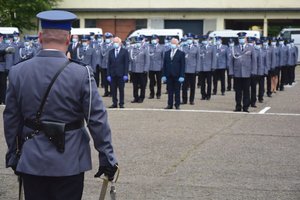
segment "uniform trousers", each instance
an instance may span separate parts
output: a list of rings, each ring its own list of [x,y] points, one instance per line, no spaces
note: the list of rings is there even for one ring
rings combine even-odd
[[[190,88],[190,96],[189,101],[190,103],[194,103],[195,94],[196,80],[196,73],[185,73],[185,79],[182,88],[182,97],[183,103],[187,103],[188,95],[188,88]]]
[[[177,80],[180,78],[176,77],[167,77],[168,96],[168,106],[173,107],[174,97],[174,93],[175,95],[175,107],[179,107],[180,105],[180,91],[181,83]]]
[[[293,66],[292,73],[292,82],[295,82],[295,72],[296,66],[297,65]]]
[[[243,110],[248,110],[250,103],[250,85],[251,79],[249,78],[234,78],[235,94],[236,106],[236,110],[241,110],[243,107]],[[243,100],[243,104],[242,106],[242,102]]]
[[[288,66],[287,69],[287,73],[286,84],[292,85],[293,81],[293,76],[295,75],[293,75],[295,71],[294,66]]]
[[[96,67],[96,71],[94,72],[94,76],[96,83],[97,87],[99,87],[100,79],[100,67],[98,64]]]
[[[145,97],[145,93],[147,82],[147,73],[134,73],[133,71],[132,75],[133,91],[134,102],[135,101],[139,101],[139,100],[143,101]],[[139,88],[140,90],[140,95],[139,92]]]
[[[232,80],[233,76],[231,75],[229,75],[229,70],[228,69],[226,70],[227,74],[227,90],[230,91],[231,91],[232,87]]]
[[[267,76],[267,94],[269,97],[272,93],[271,88],[272,81],[272,77],[273,77],[275,72],[273,71],[275,70],[270,70]]]
[[[265,91],[265,76],[258,76],[257,79],[258,84],[259,88],[258,93],[258,99],[259,101],[263,101],[263,99]]]
[[[8,73],[6,72],[0,72],[0,104],[5,103],[6,92],[7,86],[7,79]]]
[[[200,72],[201,88],[201,92],[202,98],[207,98],[208,100],[211,96],[211,91],[212,79],[211,81],[212,77],[212,72],[210,71],[206,71],[208,72]],[[207,84],[207,88],[206,86]]]
[[[25,200],[81,200],[84,184],[84,173],[79,173],[81,174],[71,176],[57,177],[35,176],[34,175],[22,174],[23,181],[24,185],[24,190]]]
[[[161,96],[161,84],[162,72],[160,71],[149,71],[149,76],[150,82],[149,86],[150,92],[150,97],[152,97],[153,98],[155,94],[155,86],[157,86],[157,89],[156,96],[159,97]]]
[[[250,95],[251,97],[250,102],[251,106],[254,106],[256,104],[257,98],[256,99],[257,94],[257,90],[258,76],[252,76],[250,79],[250,88],[251,86]]]
[[[103,83],[104,91],[104,96],[108,96],[110,94],[109,87],[109,82],[107,80],[107,69],[101,68],[101,83],[102,81],[101,86]]]
[[[111,89],[113,104],[115,106],[117,106],[118,104],[117,92],[119,89],[119,100],[120,98],[119,105],[121,106],[125,105],[124,104],[124,96],[125,80],[124,82],[123,77],[113,76],[111,82]]]
[[[287,66],[283,66],[282,68],[281,66],[280,73],[281,75],[279,87],[280,90],[284,90],[284,85],[286,84],[287,76]]]
[[[221,82],[221,92],[222,94],[225,93],[225,69],[216,69],[213,73],[213,93],[217,94],[215,93],[217,93],[218,81],[219,79]]]

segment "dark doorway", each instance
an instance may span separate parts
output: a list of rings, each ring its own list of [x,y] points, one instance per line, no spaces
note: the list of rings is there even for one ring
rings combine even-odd
[[[268,35],[271,36],[277,36],[282,29],[285,28],[300,28],[300,19],[271,19],[273,20],[268,20]]]
[[[255,26],[261,28],[259,29],[263,29],[263,20],[245,20],[241,19],[239,20],[225,20],[225,27],[226,29],[239,30],[252,30],[252,27]]]
[[[203,20],[165,20],[164,23],[164,28],[167,29],[182,29],[184,33],[189,33],[198,34],[202,35],[203,33]]]

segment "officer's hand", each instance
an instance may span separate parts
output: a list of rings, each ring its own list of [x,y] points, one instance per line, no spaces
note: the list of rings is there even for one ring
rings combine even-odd
[[[181,77],[177,80],[181,83],[185,82],[184,81],[184,78],[182,77]]]
[[[168,80],[167,79],[164,75],[162,78],[162,82],[164,83]]]
[[[123,78],[124,81],[127,81],[128,80],[128,76],[124,75]]]
[[[111,76],[107,76],[107,81],[110,82],[111,82],[112,79]]]
[[[7,47],[5,50],[6,53],[15,53],[15,48],[13,47]]]
[[[118,164],[117,164],[113,166],[100,166],[98,171],[94,176],[95,178],[99,177],[103,174],[108,177],[109,182],[110,181],[114,180],[114,176],[118,168]]]

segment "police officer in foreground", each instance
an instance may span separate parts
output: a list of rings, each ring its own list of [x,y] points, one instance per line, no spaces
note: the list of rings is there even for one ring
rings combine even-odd
[[[94,141],[94,145],[99,153],[100,166],[96,178],[104,173],[110,180],[114,177],[117,167],[117,163],[111,141],[111,131],[107,119],[107,112],[99,95],[91,68],[69,61],[65,55],[69,43],[71,23],[77,16],[65,11],[45,11],[36,15],[41,21],[42,32],[39,36],[44,47],[35,57],[25,62],[20,63],[12,68],[9,77],[10,84],[7,93],[7,105],[4,111],[4,129],[8,150],[6,156],[6,167],[12,167],[16,146],[16,139],[17,133],[23,140],[22,154],[15,170],[22,177],[24,184],[25,200],[64,200],[68,199],[80,200],[82,196],[84,177],[84,172],[92,168],[90,145],[89,144],[90,137],[83,124],[84,118]],[[41,111],[37,112],[47,88],[54,77],[61,70],[62,70],[55,81]],[[65,142],[62,149],[63,142],[57,142],[63,138]],[[60,127],[54,132],[53,127]]]
[[[245,112],[249,112],[248,110],[250,103],[250,77],[256,73],[257,69],[257,63],[255,51],[253,46],[247,44],[246,35],[248,33],[242,32],[238,33],[239,44],[235,46],[232,50],[232,57],[233,57],[232,61],[229,65],[229,71],[230,75],[233,75],[234,79],[235,99],[236,103],[235,112],[239,112],[243,110]],[[243,100],[243,105],[242,103]]]

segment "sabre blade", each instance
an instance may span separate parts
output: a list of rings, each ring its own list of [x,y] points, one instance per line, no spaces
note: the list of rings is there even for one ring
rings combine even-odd
[[[99,200],[105,200],[106,192],[107,192],[108,182],[109,182],[107,177],[106,176],[103,180],[103,182],[100,194]]]

